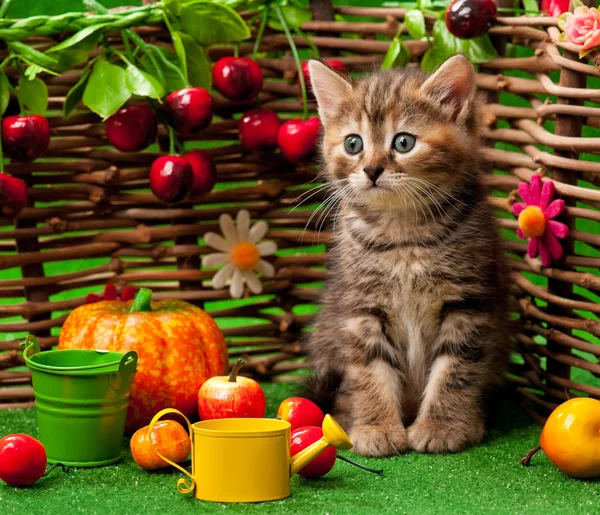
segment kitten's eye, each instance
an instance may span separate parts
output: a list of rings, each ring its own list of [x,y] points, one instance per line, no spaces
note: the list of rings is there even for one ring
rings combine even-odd
[[[410,134],[404,133],[400,133],[395,136],[393,143],[393,147],[397,152],[402,153],[406,153],[412,150],[416,143],[416,138]]]
[[[363,150],[363,141],[361,137],[357,135],[350,135],[345,138],[344,147],[347,152],[352,155],[356,155]]]

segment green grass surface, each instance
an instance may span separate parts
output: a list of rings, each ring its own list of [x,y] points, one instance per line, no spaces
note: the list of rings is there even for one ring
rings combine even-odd
[[[297,476],[291,479],[291,497],[282,501],[252,504],[222,504],[204,502],[178,494],[175,484],[180,475],[175,469],[150,473],[141,470],[132,460],[125,440],[124,460],[117,465],[94,469],[72,469],[67,473],[57,470],[31,487],[19,489],[0,484],[0,513],[54,514],[87,513],[269,513],[277,514],[296,513],[300,514],[451,513],[555,513],[572,514],[600,512],[600,496],[597,482],[571,479],[557,470],[544,455],[538,453],[529,469],[522,468],[518,458],[538,441],[540,427],[533,425],[513,401],[505,400],[497,408],[494,424],[483,444],[462,454],[439,456],[421,455],[413,453],[391,459],[360,459],[369,465],[384,469],[384,475],[379,477],[339,461],[331,472],[321,480],[307,480]],[[34,410],[16,410],[2,413],[0,417],[0,435],[17,432],[37,434]],[[273,415],[280,400],[294,393],[294,386],[287,384],[263,386],[269,400],[268,415]]]

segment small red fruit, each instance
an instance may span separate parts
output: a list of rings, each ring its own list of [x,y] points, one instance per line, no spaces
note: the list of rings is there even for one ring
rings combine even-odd
[[[277,135],[281,123],[276,113],[269,109],[265,108],[257,109],[246,112],[238,122],[238,129],[241,142],[247,148],[255,152],[260,152],[276,148],[277,146]]]
[[[184,156],[192,168],[193,172],[193,181],[191,189],[191,197],[204,195],[212,191],[216,183],[217,179],[216,169],[213,163],[212,159],[208,153],[197,149],[193,149]]]
[[[311,83],[310,74],[307,62],[303,63],[301,68],[304,79],[305,85],[308,92],[312,92],[312,87]],[[327,66],[337,71],[346,73],[346,67],[343,62],[334,59],[326,62]],[[298,76],[298,86],[301,87],[300,83],[300,79]]]
[[[320,408],[314,403],[307,399],[299,397],[291,397],[284,400],[280,405],[278,410],[277,417],[290,423],[292,432],[299,427],[308,426],[315,426],[320,427],[324,419],[324,414]]]
[[[165,104],[165,115],[170,125],[183,134],[190,134],[201,130],[210,125],[213,115],[213,103],[209,92],[202,88],[186,88],[171,93],[167,98]]]
[[[306,478],[316,478],[321,477],[328,473],[334,466],[337,456],[337,449],[333,445],[324,451],[298,472],[302,476]],[[301,427],[293,430],[291,434],[290,453],[293,456],[323,437],[323,430],[319,427],[312,427]]]
[[[157,130],[157,121],[156,116],[150,105],[146,104],[141,104],[127,107],[120,110],[105,121],[105,129],[108,140],[115,148],[123,152],[131,152],[140,151],[144,149],[152,143],[156,136]]]
[[[198,409],[201,420],[206,420],[228,418],[261,418],[265,417],[266,403],[265,395],[259,383],[249,378],[243,377],[237,375],[244,363],[240,359],[233,369],[230,376],[218,376],[208,379],[201,387],[198,393]]]
[[[46,118],[40,115],[31,115],[27,116],[8,116],[2,120],[2,146],[5,153],[14,160],[25,162],[29,162],[34,160],[44,154],[48,147],[50,139],[50,130],[48,122]]]
[[[307,160],[314,154],[321,130],[321,123],[318,117],[312,117],[307,120],[297,119],[290,120],[282,124],[279,129],[277,138],[279,147],[283,156],[289,160],[298,164]]]
[[[135,297],[137,292],[136,291],[135,287],[131,286],[126,286],[123,290],[121,294],[120,300],[124,302],[126,301],[133,300]]]
[[[47,464],[47,458],[44,446],[37,439],[25,434],[13,434],[0,439],[0,478],[9,485],[18,487],[31,485],[41,478],[45,472]]]
[[[251,59],[242,57],[226,57],[218,60],[215,64],[212,71],[213,82],[215,89],[230,100],[237,101],[249,101],[255,98],[259,93],[263,84],[263,77],[259,65]]]
[[[157,454],[156,450],[172,462],[178,463],[184,460],[189,456],[191,449],[191,443],[190,438],[187,432],[178,422],[171,420],[162,420],[153,425],[150,438],[148,434],[149,426],[145,426],[134,433],[130,441],[130,448],[133,459],[138,465],[147,470],[153,470],[169,466],[170,465]]]
[[[163,156],[156,159],[152,164],[149,177],[151,190],[154,194],[161,202],[169,204],[181,202],[186,199],[190,192],[193,182],[193,171],[191,166],[185,158],[178,156]]]
[[[497,13],[497,6],[493,0],[453,0],[448,7],[445,13],[445,22],[448,29],[456,38],[467,39],[476,38],[488,32]]]
[[[24,181],[19,178],[0,173],[0,210],[4,216],[15,216],[19,214],[26,205],[28,197],[27,187]]]

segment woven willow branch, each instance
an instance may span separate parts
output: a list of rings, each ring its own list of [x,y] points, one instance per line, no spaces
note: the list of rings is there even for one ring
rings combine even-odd
[[[149,25],[162,22],[163,17],[162,4],[153,4],[138,8],[133,8],[129,10],[107,14],[93,15],[86,13],[69,13],[58,16],[37,16],[20,20],[0,19],[0,39],[7,41],[20,41],[31,37],[50,36],[63,32],[74,33],[90,26],[105,25],[108,30],[117,30],[142,25]]]

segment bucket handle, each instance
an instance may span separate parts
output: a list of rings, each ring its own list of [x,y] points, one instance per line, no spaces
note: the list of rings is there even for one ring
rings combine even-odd
[[[109,381],[110,386],[115,390],[120,391],[129,387],[133,381],[133,376],[136,372],[136,368],[138,363],[138,355],[136,351],[129,351],[122,356],[117,373],[117,380],[114,385],[113,382]]]
[[[179,415],[184,418],[187,424],[191,441],[192,439],[192,463],[194,451],[193,448],[193,438],[191,425],[187,417],[177,410],[172,408],[168,408],[160,411],[154,416],[148,427],[148,437],[154,450],[158,455],[161,458],[166,462],[179,470],[191,479],[191,484],[184,478],[179,478],[177,484],[178,491],[182,494],[187,494],[193,491],[195,487],[195,481],[193,476],[189,472],[179,465],[170,460],[161,454],[154,445],[154,441],[152,438],[152,431],[154,426],[164,414],[174,413]]]
[[[23,353],[23,357],[26,361],[30,361],[30,355],[36,354],[41,352],[39,342],[37,338],[33,335],[29,334],[24,342],[21,343],[20,346],[25,346]]]

